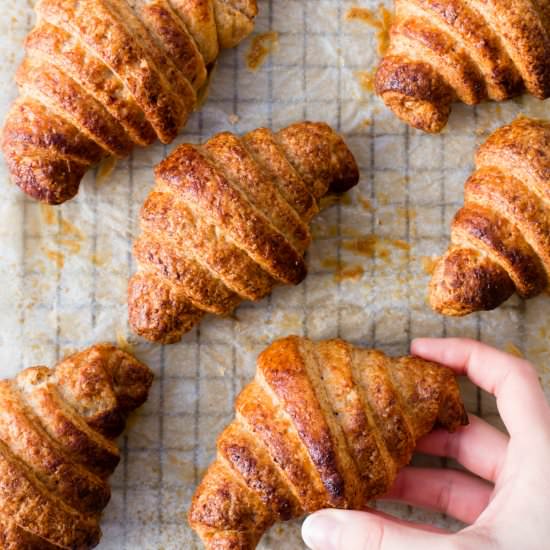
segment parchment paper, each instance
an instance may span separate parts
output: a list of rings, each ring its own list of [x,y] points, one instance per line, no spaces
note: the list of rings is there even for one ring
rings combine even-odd
[[[260,12],[255,33],[278,32],[278,47],[256,72],[246,67],[250,39],[236,49],[222,53],[205,107],[194,115],[179,140],[202,141],[221,129],[244,132],[265,124],[276,129],[300,119],[325,120],[343,133],[361,165],[362,183],[345,198],[327,209],[314,223],[315,241],[308,254],[310,275],[298,288],[278,288],[271,298],[239,308],[235,319],[207,319],[178,345],[164,347],[149,345],[132,337],[127,328],[126,285],[134,266],[129,249],[140,207],[152,183],[152,167],[178,144],[137,151],[129,161],[119,162],[109,178],[101,177],[102,169],[87,176],[76,199],[54,210],[30,201],[10,183],[2,160],[0,174],[0,375],[9,376],[30,364],[52,364],[68,352],[105,339],[128,346],[154,369],[157,377],[149,402],[132,421],[127,436],[120,440],[124,458],[113,479],[113,498],[104,515],[102,549],[153,549],[200,548],[186,523],[186,513],[194,488],[214,454],[215,437],[231,418],[235,394],[253,377],[256,354],[273,339],[294,333],[316,338],[340,337],[392,353],[407,353],[410,338],[422,335],[457,335],[473,337],[528,357],[538,365],[541,378],[550,396],[550,359],[547,335],[550,299],[547,295],[524,303],[515,298],[495,312],[448,320],[430,311],[425,298],[432,259],[447,247],[450,220],[463,199],[463,183],[472,169],[474,149],[493,129],[512,120],[519,112],[543,117],[549,104],[527,99],[475,108],[456,106],[448,127],[441,136],[427,136],[403,126],[370,92],[372,76],[385,35],[378,1],[314,0],[259,0]],[[29,0],[3,0],[0,15],[0,110],[3,118],[17,91],[12,78],[23,53],[22,42],[34,19]],[[261,544],[264,549],[302,549],[298,522],[275,527]],[[464,384],[468,409],[498,424],[494,400]],[[384,506],[405,518],[430,521],[455,529],[460,526],[444,517],[395,506]],[[347,12],[356,5],[373,10],[371,21],[346,19]]]

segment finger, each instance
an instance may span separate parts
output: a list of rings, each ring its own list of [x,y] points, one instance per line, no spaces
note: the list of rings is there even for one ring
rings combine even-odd
[[[491,482],[495,482],[503,466],[506,455],[509,439],[506,435],[475,415],[469,415],[469,425],[453,433],[440,429],[435,430],[419,440],[416,450],[423,453],[432,455],[452,458],[475,474]]]
[[[450,469],[440,469],[407,467],[400,471],[392,488],[388,494],[382,497],[386,500],[398,501],[443,513],[469,524],[473,524],[489,503],[494,487],[487,482],[466,473]]]
[[[539,438],[540,430],[545,430],[550,418],[550,411],[534,368],[529,362],[497,350],[474,340],[450,338],[446,339],[416,339],[411,346],[412,354],[447,365],[458,373],[466,375],[477,385],[496,396],[498,409],[510,435],[525,439]]]
[[[413,523],[397,522],[382,515],[365,512],[356,512],[337,510],[323,510],[308,517],[302,526],[302,536],[307,546],[313,550],[444,550],[450,547],[450,539],[452,535],[435,533],[424,530]]]
[[[439,534],[449,534],[449,531],[439,527],[432,525],[427,524],[415,523],[393,516],[381,510],[371,509],[367,512],[369,513],[391,521],[396,524],[401,525],[408,527],[411,526],[422,531]]]

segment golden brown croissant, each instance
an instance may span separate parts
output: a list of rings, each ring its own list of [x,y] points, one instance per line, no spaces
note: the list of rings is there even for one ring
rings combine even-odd
[[[369,500],[385,494],[392,485],[398,470],[410,461],[417,440],[437,424],[451,431],[468,422],[452,370],[414,357],[391,358],[376,350],[357,348],[341,340],[313,342],[305,338],[289,337],[273,343],[259,356],[256,377],[237,397],[235,419],[217,439],[218,454],[195,493],[189,515],[190,524],[199,534],[208,549],[253,550],[268,527],[279,521],[288,520],[326,507],[365,509]]]
[[[413,127],[429,132],[440,132],[446,124],[454,101],[460,101],[472,105],[488,100],[502,101],[526,92],[540,99],[550,98],[550,1],[540,0],[396,0],[396,15],[390,34],[390,48],[379,66],[375,80],[376,92],[394,113]]]
[[[158,139],[167,144],[174,139],[197,104],[197,93],[203,85],[220,49],[234,46],[251,32],[257,11],[256,0],[40,0],[36,6],[39,21],[26,40],[26,56],[17,74],[20,96],[11,109],[4,126],[2,147],[13,181],[34,198],[52,204],[59,204],[75,196],[82,178],[90,166],[109,156],[126,157],[135,145],[146,146]]]
[[[129,282],[129,319],[134,332],[150,340],[167,343],[176,341],[201,320],[205,313],[228,315],[243,299],[258,300],[269,294],[277,283],[298,284],[306,275],[304,255],[310,241],[309,222],[318,210],[318,202],[325,194],[345,191],[358,182],[358,171],[354,158],[342,139],[326,124],[305,122],[290,126],[276,133],[264,128],[253,131],[240,138],[230,133],[220,133],[202,145],[183,144],[156,168],[156,184],[140,212],[142,233],[134,244],[134,253],[140,269]]]
[[[120,456],[114,440],[124,428],[127,415],[146,400],[152,381],[152,372],[130,355],[111,345],[104,344],[91,347],[62,361],[53,369],[33,367],[20,372],[14,379],[0,381],[0,547],[4,550],[50,550],[60,549],[83,550],[96,546],[101,536],[99,524],[100,516],[110,497],[108,478],[118,464]]]
[[[436,265],[430,287],[430,303],[435,310],[446,315],[465,315],[475,311],[495,309],[516,292],[523,298],[533,297],[548,288],[550,279],[550,122],[520,117],[510,125],[499,128],[479,149],[476,156],[477,169],[465,184],[465,205],[456,215],[452,224],[450,248]]]

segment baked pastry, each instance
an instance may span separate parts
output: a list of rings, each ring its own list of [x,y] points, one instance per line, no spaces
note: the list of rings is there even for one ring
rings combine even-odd
[[[410,461],[416,441],[438,424],[452,432],[468,422],[454,375],[450,369],[415,357],[390,358],[375,350],[357,348],[341,340],[315,342],[295,336],[276,341],[259,356],[255,380],[243,389],[236,402],[236,418],[221,434],[217,442],[217,459],[210,467],[195,493],[189,513],[189,521],[208,549],[253,550],[268,527],[279,521],[288,520],[324,508],[365,509],[370,499],[383,495],[392,485],[398,470]]]
[[[114,440],[124,428],[127,415],[146,400],[152,381],[152,371],[128,354],[113,346],[104,344],[94,346],[65,359],[54,368],[34,367],[22,371],[14,379],[0,381],[0,547],[7,550],[23,550],[88,549],[97,546],[101,535],[99,524],[100,516],[110,497],[108,478],[118,464],[120,456]]]
[[[446,125],[454,100],[473,105],[486,100],[503,101],[526,92],[540,99],[550,98],[550,3],[546,0],[472,0],[396,0],[396,14],[390,33],[390,46],[376,73],[375,84],[376,92],[396,115],[415,128],[428,132],[439,132]]]
[[[142,233],[134,244],[134,253],[139,269],[129,282],[129,320],[134,332],[152,341],[168,343],[177,341],[208,313],[228,316],[243,299],[258,300],[268,295],[276,284],[298,284],[306,275],[304,255],[311,238],[308,224],[319,209],[319,200],[328,193],[344,192],[356,184],[359,177],[355,160],[341,137],[325,124],[302,122],[288,127],[276,133],[264,128],[253,131],[240,138],[230,133],[220,133],[202,145],[183,144],[156,168],[156,185],[146,200],[141,212]]]
[[[464,315],[477,311],[494,309],[516,292],[523,298],[535,297],[549,287],[550,277],[550,122],[521,117],[512,123],[497,130],[478,150],[476,156],[476,170],[465,184],[465,206],[458,211],[452,223],[450,248],[436,265],[430,285],[430,303],[435,310],[446,315]]]
[[[45,203],[59,204],[75,196],[82,178],[90,166],[109,156],[120,158],[128,156],[134,146],[146,146],[158,139],[167,144],[174,139],[197,104],[198,98],[221,48],[233,47],[252,31],[257,9],[255,0],[41,0],[35,5],[39,21],[26,39],[26,56],[16,75],[20,95],[7,116],[3,132],[2,147],[12,180],[32,197]]]

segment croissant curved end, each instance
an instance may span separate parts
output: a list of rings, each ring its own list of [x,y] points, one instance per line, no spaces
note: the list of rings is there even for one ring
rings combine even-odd
[[[125,428],[127,416],[146,401],[153,381],[153,373],[148,367],[129,354],[113,345],[104,343],[95,345],[83,351],[74,354],[66,358],[55,367],[56,381],[61,387],[70,388],[75,404],[87,404],[87,423],[105,436],[112,439],[119,436]],[[94,407],[99,391],[109,385],[115,399],[111,406],[102,407]]]
[[[129,281],[128,288],[129,322],[135,333],[151,341],[167,344],[175,343],[181,339],[182,335],[192,329],[201,320],[205,313],[191,305],[186,299],[181,297],[170,285],[155,276],[148,277],[146,273],[136,273]]]
[[[16,185],[25,193],[37,201],[53,205],[58,205],[75,197],[78,192],[80,184],[89,166],[67,159],[61,159],[42,157],[38,155],[26,155],[18,151],[4,137],[1,147],[6,161],[12,182]]]
[[[446,125],[450,114],[450,107],[444,108],[432,102],[420,99],[410,97],[404,94],[397,92],[385,92],[380,94],[386,106],[392,110],[397,117],[414,128],[433,134],[440,133]]]
[[[505,271],[499,266],[473,249],[457,247],[453,247],[438,261],[429,286],[429,299],[431,307],[436,311],[444,315],[453,316],[463,316],[477,311],[494,309],[511,297],[515,290],[514,284]]]
[[[130,412],[138,408],[146,401],[153,382],[153,373],[147,366],[139,361],[132,355],[109,343],[97,344],[85,351],[65,359],[65,361],[89,361],[95,358],[110,375],[119,407],[124,411]]]
[[[258,9],[256,0],[248,0],[233,2],[228,2],[216,0],[215,5],[216,16],[218,24],[218,38],[221,48],[226,49],[232,48],[236,46],[253,31],[254,25],[254,20],[258,13]]]
[[[444,128],[450,115],[453,98],[452,91],[442,79],[428,64],[409,61],[397,56],[385,58],[377,69],[375,80],[375,90],[389,108],[401,119],[415,128],[431,133],[438,133]]]

